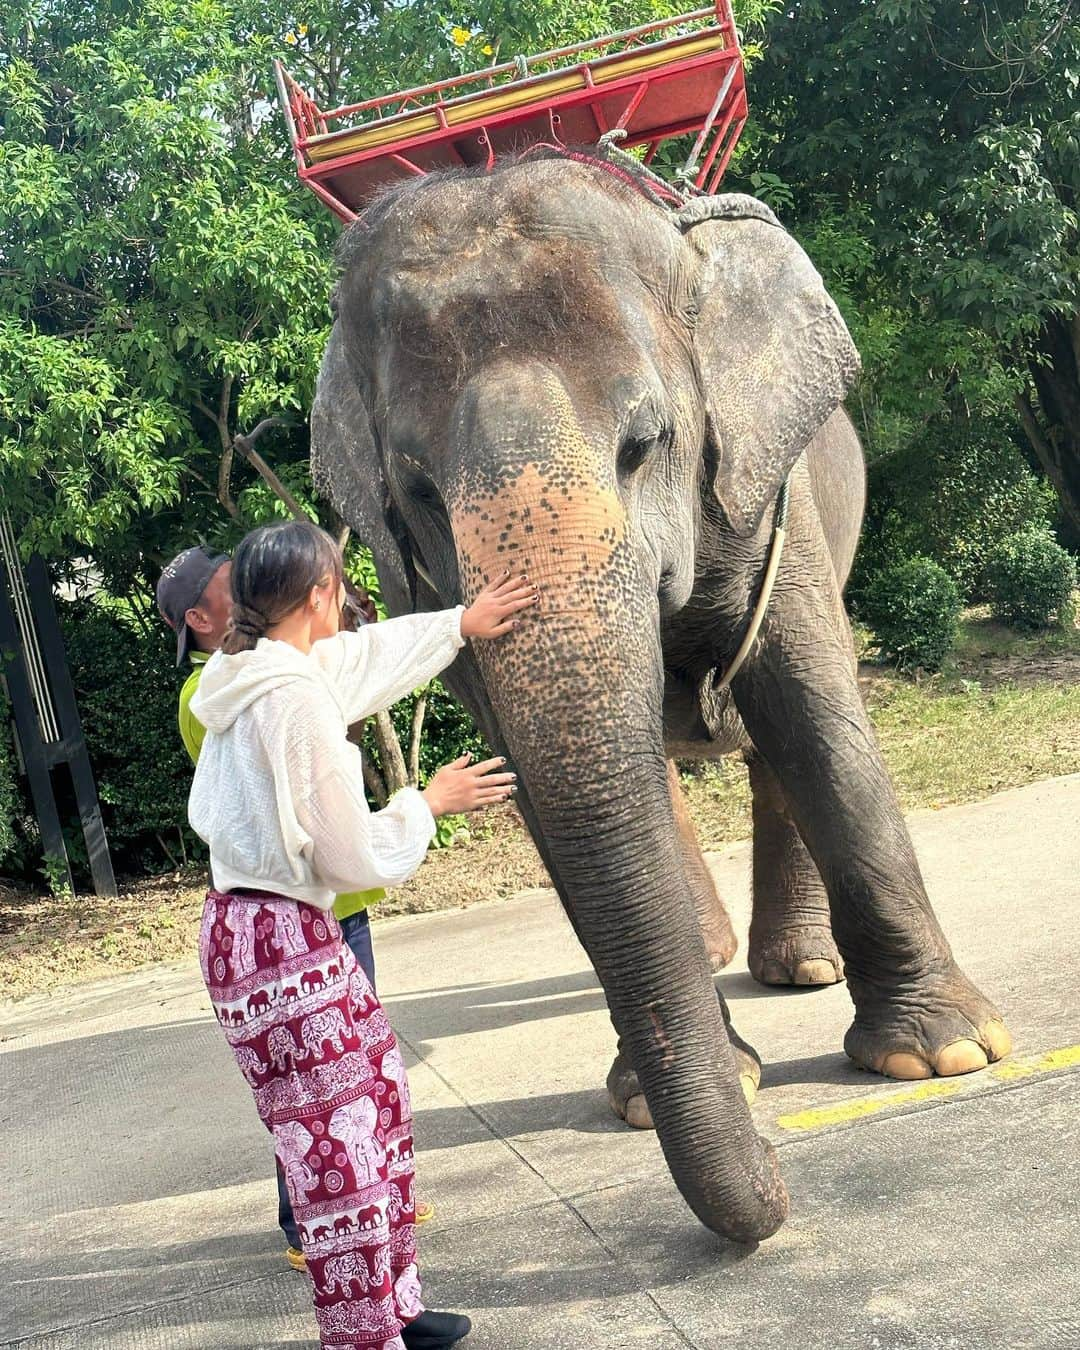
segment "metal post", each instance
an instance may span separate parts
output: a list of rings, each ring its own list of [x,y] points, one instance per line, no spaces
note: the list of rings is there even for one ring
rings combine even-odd
[[[69,764],[95,891],[98,896],[115,898],[118,893],[94,779],[63,644],[63,638],[53,599],[51,580],[42,556],[35,554],[27,565],[26,574],[32,606],[52,693],[59,716],[63,741],[63,756]]]

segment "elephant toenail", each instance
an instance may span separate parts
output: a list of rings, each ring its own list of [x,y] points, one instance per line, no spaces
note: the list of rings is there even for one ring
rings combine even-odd
[[[798,963],[795,969],[793,977],[793,983],[798,986],[812,986],[829,985],[837,983],[840,977],[832,962],[826,959],[808,959]]]
[[[651,1113],[644,1095],[639,1094],[632,1097],[627,1101],[625,1119],[626,1123],[635,1129],[648,1130],[655,1128]]]
[[[1010,1053],[1012,1049],[1012,1039],[1011,1034],[1005,1024],[999,1020],[993,1020],[982,1028],[982,1037],[984,1042],[989,1048],[989,1056],[991,1060],[1001,1059]]]
[[[771,959],[762,963],[759,979],[762,983],[776,985],[786,985],[792,982],[791,974],[787,967],[779,961]]]
[[[885,1057],[880,1070],[883,1075],[905,1080],[925,1079],[932,1076],[933,1070],[925,1060],[910,1052],[893,1052]]]
[[[953,1076],[981,1070],[987,1066],[987,1056],[981,1046],[971,1039],[961,1039],[946,1046],[938,1054],[935,1067],[938,1074],[942,1076]]]

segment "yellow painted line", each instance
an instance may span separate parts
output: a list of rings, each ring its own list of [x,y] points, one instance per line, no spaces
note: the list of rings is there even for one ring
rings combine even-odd
[[[993,1077],[1003,1081],[1009,1081],[1027,1077],[1040,1073],[1055,1071],[1080,1065],[1080,1045],[1073,1045],[1038,1056],[1004,1060],[990,1067],[989,1071]]]
[[[777,1124],[788,1130],[809,1130],[868,1117],[893,1107],[949,1095],[957,1091],[959,1085],[954,1079],[933,1079],[920,1082],[918,1086],[882,1097],[866,1097],[828,1107],[809,1109],[777,1118]]]
[[[953,1077],[929,1079],[897,1092],[859,1098],[832,1106],[808,1109],[777,1117],[777,1126],[792,1131],[808,1131],[867,1118],[883,1112],[933,1099],[951,1097],[962,1092],[975,1092],[985,1080],[981,1072]],[[986,1072],[994,1079],[1003,1082],[1015,1081],[1042,1074],[1080,1066],[1080,1044],[1030,1056],[1007,1059],[990,1066]]]

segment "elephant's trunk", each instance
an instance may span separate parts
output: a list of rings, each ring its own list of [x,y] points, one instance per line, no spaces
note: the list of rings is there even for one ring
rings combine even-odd
[[[532,442],[531,460],[506,467],[481,490],[475,481],[454,492],[449,504],[466,600],[509,564],[539,581],[543,602],[508,639],[476,648],[489,698],[537,817],[576,926],[606,991],[612,1016],[640,1078],[673,1178],[704,1225],[735,1240],[752,1241],[772,1235],[786,1216],[787,1198],[772,1152],[753,1128],[722,1019],[691,896],[678,861],[661,726],[662,666],[659,647],[656,594],[638,577],[617,492],[588,470],[588,449],[580,433],[577,457]],[[543,394],[563,442],[569,420],[553,408],[559,389]]]

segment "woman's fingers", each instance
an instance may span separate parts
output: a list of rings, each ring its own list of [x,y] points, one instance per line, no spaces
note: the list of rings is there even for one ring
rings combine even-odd
[[[518,589],[526,587],[535,588],[529,580],[527,573],[513,573],[509,571],[496,578],[484,589],[495,594],[501,594],[513,589]]]
[[[469,772],[474,775],[484,775],[501,768],[507,763],[505,757],[497,756],[477,763],[471,766]]]

